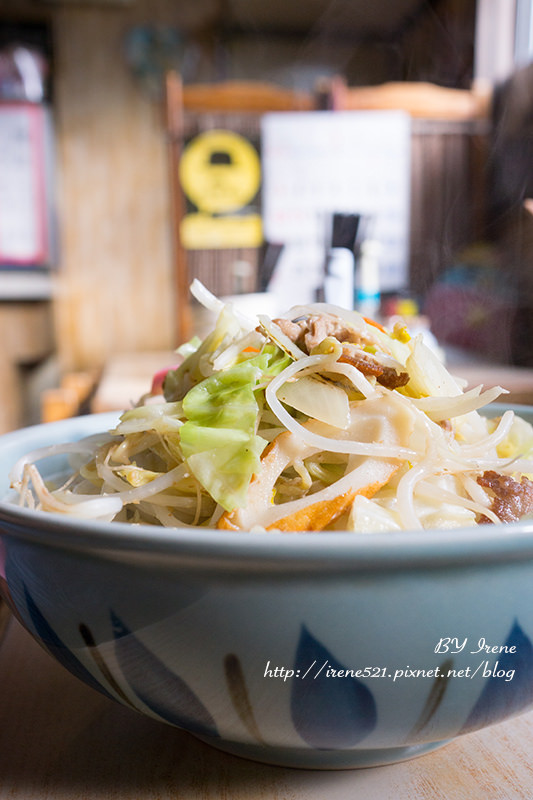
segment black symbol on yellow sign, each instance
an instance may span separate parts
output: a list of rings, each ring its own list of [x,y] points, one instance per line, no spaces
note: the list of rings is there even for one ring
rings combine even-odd
[[[260,214],[246,208],[257,194],[261,181],[261,166],[257,151],[249,141],[237,133],[223,130],[211,130],[198,135],[185,148],[180,163],[180,181],[185,194],[198,210],[185,215],[181,227],[182,243],[188,249],[227,247],[256,247],[262,243],[262,227]]]

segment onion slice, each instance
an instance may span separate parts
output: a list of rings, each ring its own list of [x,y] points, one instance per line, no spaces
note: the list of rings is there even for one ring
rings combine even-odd
[[[296,380],[286,382],[278,392],[278,396],[282,402],[303,413],[313,418],[337,428],[346,429],[350,422],[350,411],[348,397],[344,389],[330,382],[306,376],[302,376]]]
[[[495,400],[502,394],[507,392],[502,387],[496,386],[482,392],[482,386],[477,386],[461,394],[450,396],[411,398],[411,402],[418,408],[426,413],[433,421],[437,422],[463,415],[476,410]]]

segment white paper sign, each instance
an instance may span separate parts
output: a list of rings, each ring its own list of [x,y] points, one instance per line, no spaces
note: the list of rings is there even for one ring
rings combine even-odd
[[[408,280],[410,215],[410,155],[411,141],[410,116],[400,111],[329,112],[287,112],[266,114],[262,122],[263,193],[262,202],[265,237],[267,241],[294,245],[308,243],[324,246],[328,217],[333,213],[361,214],[370,219],[370,237],[380,243],[380,285],[382,291],[394,291],[406,287]]]

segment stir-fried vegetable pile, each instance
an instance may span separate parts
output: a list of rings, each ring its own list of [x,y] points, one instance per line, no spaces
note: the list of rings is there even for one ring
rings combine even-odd
[[[179,527],[195,526],[248,531],[275,530],[288,531],[345,530],[364,532],[452,527],[519,519],[533,509],[533,484],[527,476],[533,473],[533,427],[509,410],[496,420],[480,415],[479,409],[497,398],[504,389],[463,388],[420,337],[411,338],[401,323],[390,332],[355,312],[324,304],[295,307],[278,319],[246,320],[195,282],[192,288],[197,299],[219,314],[214,330],[203,341],[193,340],[180,350],[181,364],[164,375],[162,397],[149,396],[123,414],[111,433],[30,453],[13,468],[12,481],[24,505],[82,517]],[[58,452],[69,452],[83,462],[62,486],[47,486],[34,462]]]

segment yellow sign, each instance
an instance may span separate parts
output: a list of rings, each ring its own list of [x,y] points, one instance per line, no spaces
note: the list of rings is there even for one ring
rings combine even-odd
[[[262,243],[263,239],[261,215],[255,213],[251,213],[244,216],[231,215],[216,217],[201,213],[190,213],[185,216],[181,225],[181,237],[183,246],[187,249],[213,249],[259,247]]]
[[[188,249],[246,247],[260,246],[262,242],[262,226],[260,214],[247,210],[246,206],[256,197],[261,181],[261,166],[257,151],[245,138],[234,132],[222,130],[211,130],[201,134],[191,141],[184,150],[180,163],[180,180],[184,193],[199,211],[185,215],[182,223],[181,232],[183,245]]]

